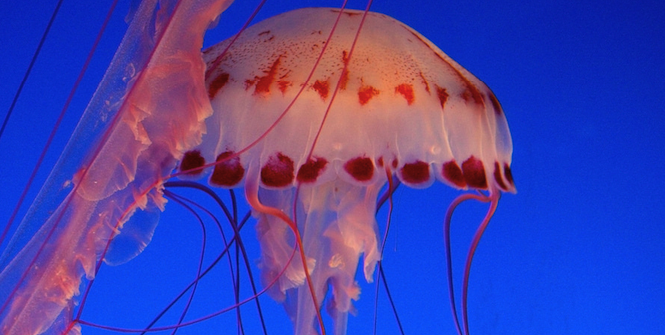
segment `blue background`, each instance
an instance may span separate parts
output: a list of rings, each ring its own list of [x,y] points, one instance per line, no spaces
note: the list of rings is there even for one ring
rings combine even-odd
[[[665,169],[665,3],[661,1],[428,1],[376,1],[371,9],[397,18],[423,34],[492,88],[506,112],[514,143],[512,170],[519,193],[504,195],[477,252],[472,269],[469,298],[470,329],[473,334],[665,334],[664,205]],[[0,178],[2,182],[0,219],[6,222],[101,24],[109,1],[68,2],[64,5],[0,145]],[[438,184],[426,190],[399,189],[383,264],[406,334],[453,334],[443,262],[442,221],[447,205],[459,193]],[[122,267],[102,267],[82,316],[86,320],[115,326],[140,328],[194,276],[200,245],[200,229],[187,213],[170,203],[151,244],[142,255]],[[54,6],[50,1],[14,2],[0,2],[0,44],[3,50],[0,71],[0,108],[7,109]],[[123,19],[129,5],[121,3],[40,173],[36,183],[43,182],[107,66],[125,30]],[[486,205],[466,204],[454,216],[452,237],[458,288],[462,263],[472,232],[484,214]],[[202,315],[232,304],[230,278],[222,272],[207,281],[204,297],[193,304],[204,311],[192,311],[191,315]],[[235,32],[257,3],[237,0],[205,43],[211,45]],[[371,334],[375,285],[364,285],[357,316],[349,319],[350,334]],[[262,301],[271,334],[288,334],[290,327],[281,307],[266,297]],[[268,2],[258,17],[265,18],[290,9],[306,6],[340,6],[338,1]],[[378,306],[379,334],[398,333],[381,287]],[[234,333],[235,314],[229,314],[201,326]],[[248,334],[255,334],[258,321],[251,305],[242,311]],[[244,232],[253,265],[259,255],[252,227]],[[106,334],[98,329],[84,328],[84,334]],[[178,334],[206,332],[199,329],[187,328]],[[364,1],[354,1],[350,8],[364,8]],[[379,215],[380,226],[384,227],[385,213]]]

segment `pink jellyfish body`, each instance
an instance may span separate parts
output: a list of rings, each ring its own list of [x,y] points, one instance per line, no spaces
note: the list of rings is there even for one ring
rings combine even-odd
[[[271,290],[272,296],[283,303],[294,323],[296,334],[314,334],[317,311],[326,294],[331,294],[328,310],[335,321],[336,333],[345,334],[347,315],[361,292],[353,279],[360,260],[365,278],[370,282],[377,262],[381,259],[375,217],[377,195],[394,173],[405,185],[418,188],[427,187],[436,179],[456,188],[489,190],[491,194],[515,190],[510,170],[512,144],[506,120],[498,101],[488,87],[452,60],[425,38],[407,26],[382,14],[325,8],[307,8],[282,14],[248,28],[236,39],[223,42],[205,51],[204,58],[208,65],[206,84],[215,114],[206,120],[206,132],[200,145],[185,154],[180,170],[195,175],[205,163],[217,162],[210,170],[209,184],[222,187],[244,186],[247,199],[259,221],[256,227],[262,250],[261,268],[263,284],[275,283]],[[295,237],[292,231],[296,225],[299,232]]]
[[[144,0],[132,15],[132,22],[105,75],[62,155],[0,259],[3,267],[0,272],[0,333],[8,335],[43,334],[80,334],[79,318],[85,297],[77,302],[78,296],[85,296],[86,284],[94,279],[103,259],[108,263],[122,263],[136,256],[150,242],[160,210],[164,210],[163,183],[170,175],[185,151],[200,142],[202,120],[212,112],[204,87],[205,62],[200,58],[204,32],[230,4],[232,0]],[[111,244],[122,230],[132,246],[113,252]],[[4,239],[7,227],[0,240]]]
[[[80,334],[81,316],[87,293],[103,261],[118,264],[135,257],[149,243],[161,210],[165,208],[164,184],[170,177],[196,178],[206,174],[210,185],[228,188],[243,187],[257,221],[256,228],[261,247],[261,281],[274,299],[283,303],[297,334],[325,333],[320,311],[325,300],[337,334],[346,334],[347,317],[361,293],[354,278],[359,266],[369,282],[382,253],[375,215],[379,191],[391,192],[398,181],[417,189],[431,185],[435,179],[456,188],[478,191],[458,197],[448,211],[447,223],[456,204],[470,198],[491,202],[490,209],[473,241],[464,273],[467,283],[472,253],[503,192],[515,192],[510,168],[512,143],[505,115],[490,89],[414,30],[385,15],[363,11],[315,8],[297,10],[268,19],[201,53],[204,31],[232,1],[228,0],[145,0],[139,7],[117,54],[50,178],[0,258],[0,331],[4,334]],[[467,334],[465,285],[462,298],[463,329],[456,320],[458,332]],[[450,298],[457,321],[454,298]]]

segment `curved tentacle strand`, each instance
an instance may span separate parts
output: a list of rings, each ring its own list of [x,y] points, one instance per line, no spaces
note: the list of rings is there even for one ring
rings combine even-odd
[[[468,283],[470,275],[471,265],[476,249],[485,230],[498,205],[500,194],[498,190],[492,190],[488,196],[481,193],[475,194],[468,193],[458,196],[449,206],[444,219],[444,241],[446,256],[446,266],[449,296],[450,298],[451,310],[457,331],[459,335],[469,334],[468,323],[467,298],[468,292]],[[451,244],[450,239],[450,227],[453,213],[459,204],[468,200],[474,200],[482,202],[490,202],[490,207],[484,218],[474,234],[468,253],[467,253],[462,282],[462,299],[461,303],[462,321],[460,325],[455,299],[455,295],[453,281]]]

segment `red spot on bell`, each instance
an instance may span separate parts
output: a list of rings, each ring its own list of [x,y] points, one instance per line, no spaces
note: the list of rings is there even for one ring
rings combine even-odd
[[[232,151],[227,151],[218,155],[216,159],[216,164],[210,179],[210,183],[215,186],[230,187],[237,185],[243,178],[245,170],[241,164],[238,156],[232,158],[228,158],[236,154]]]
[[[401,94],[406,100],[408,105],[410,105],[414,102],[415,98],[412,85],[403,83],[399,85],[395,88],[395,92]]]
[[[413,163],[408,163],[403,166],[401,172],[402,180],[408,183],[415,184],[419,184],[424,183],[428,181],[430,177],[429,168],[429,164],[422,161],[417,161]]]
[[[365,105],[371,98],[379,94],[378,90],[371,86],[363,86],[358,90],[359,101],[361,105]]]
[[[473,156],[462,163],[462,171],[466,182],[468,186],[481,189],[487,189],[487,182],[484,167],[482,161],[477,159]]]
[[[205,165],[205,159],[201,156],[200,151],[196,150],[190,151],[185,153],[181,162],[180,167],[180,171],[188,175],[197,175],[201,173],[203,169],[198,169],[204,165]]]
[[[220,73],[219,75],[212,80],[209,86],[208,90],[208,94],[210,99],[214,98],[218,91],[222,89],[228,81],[229,79],[229,74],[227,73]]]
[[[448,162],[443,164],[442,170],[442,174],[444,178],[453,184],[461,188],[466,187],[466,182],[463,174],[461,169],[454,159]]]
[[[324,81],[316,80],[312,87],[320,96],[322,100],[326,99],[329,93],[329,86],[328,81]]]
[[[262,77],[257,78],[257,80],[254,94],[263,93],[269,93],[271,84],[274,82],[276,74],[280,64],[281,56],[274,61],[274,62],[269,70],[265,71],[266,75]]]
[[[291,86],[291,82],[289,81],[284,80],[280,80],[279,82],[278,80],[278,86],[281,93],[282,91],[282,94],[285,94],[289,86]]]
[[[374,170],[374,166],[370,158],[363,157],[358,157],[345,162],[344,168],[354,179],[361,182],[370,180],[372,178]]]
[[[465,83],[465,89],[462,93],[461,96],[463,100],[468,103],[472,101],[476,104],[479,105],[484,105],[483,97],[478,88],[471,83],[467,81]]]
[[[296,177],[299,182],[306,183],[311,183],[315,182],[320,174],[323,170],[327,164],[327,160],[323,158],[316,158],[312,159],[310,158],[306,163],[302,165],[299,169]]]
[[[261,180],[264,185],[272,187],[283,187],[291,184],[294,178],[294,163],[292,159],[278,152],[276,156],[271,156],[268,161],[261,170]]]
[[[446,104],[449,95],[448,94],[445,88],[442,88],[437,85],[435,85],[437,95],[439,99],[442,109],[445,107],[445,102]]]

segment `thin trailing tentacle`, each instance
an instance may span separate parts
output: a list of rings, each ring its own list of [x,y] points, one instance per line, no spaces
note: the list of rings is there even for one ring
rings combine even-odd
[[[400,334],[404,335],[406,333],[405,332],[395,306],[386,278],[384,271],[382,266],[379,266],[379,269],[380,277],[383,283],[388,298],[394,314],[395,316],[396,321],[400,331]]]
[[[389,203],[388,208],[386,227],[380,249],[380,255],[383,256],[391,222],[393,206],[393,195],[400,183],[399,179],[393,177],[393,172],[386,166],[385,171],[388,182],[388,188],[385,193],[379,198],[375,215],[386,201]],[[382,265],[382,260],[377,262],[379,270],[377,277],[377,283],[375,293],[375,302],[374,317],[373,334],[377,334],[377,326],[378,294],[380,282],[383,282],[385,288],[394,314],[401,332],[403,335],[404,332],[386,281]]]
[[[484,196],[484,201],[490,200],[490,206],[487,213],[479,227],[477,229],[473,237],[467,256],[463,277],[462,300],[462,309],[464,326],[466,334],[469,335],[468,322],[467,295],[468,295],[468,284],[471,266],[474,254],[482,236],[488,225],[498,205],[498,201],[500,197],[500,192],[493,192],[488,196]]]
[[[448,208],[446,214],[444,221],[444,240],[446,255],[446,267],[451,309],[458,335],[469,335],[468,324],[467,301],[468,283],[472,259],[478,244],[497,206],[500,195],[500,191],[492,191],[489,196],[482,193],[469,193],[463,194],[454,199]],[[490,207],[485,217],[475,233],[467,255],[463,277],[462,300],[462,323],[460,323],[456,305],[453,281],[451,248],[450,237],[450,226],[453,213],[457,206],[463,202],[472,199],[481,202],[491,202]]]
[[[237,203],[234,191],[230,189],[231,207],[231,211],[226,205],[219,195],[206,185],[190,181],[171,181],[164,184],[167,188],[176,187],[184,187],[196,189],[203,192],[212,198],[224,212],[234,232],[234,236],[229,242],[225,238],[218,219],[206,209],[198,205],[197,206],[215,220],[224,240],[225,249],[219,257],[223,256],[227,252],[229,247],[235,242],[243,257],[243,261],[245,265],[254,297],[258,297],[263,291],[259,292],[256,286],[250,263],[244,243],[240,237],[240,231],[247,222],[251,216],[250,210],[245,214],[242,220],[238,220]],[[267,334],[265,321],[259,299],[254,299],[262,327],[263,333]],[[239,308],[245,301],[239,301],[239,296],[236,294],[236,307]],[[237,279],[233,277],[232,278],[236,293],[238,290],[236,283]],[[211,268],[217,263],[217,259],[211,266]],[[232,267],[231,259],[229,257],[230,266]],[[232,274],[235,271],[231,270]]]
[[[241,221],[236,225],[234,237],[228,242],[220,253],[206,269],[202,271],[198,277],[182,290],[176,298],[165,308],[165,312],[186,294],[194,285],[211,271],[224,256],[228,253],[231,246],[234,242],[242,243],[240,239],[239,232],[248,221],[251,216],[248,211]],[[267,290],[266,288],[258,292],[254,291],[254,295],[241,301],[234,305],[203,317],[185,322],[181,322],[175,325],[171,325],[159,327],[148,326],[150,332],[170,330],[198,323],[235,309],[251,300],[258,300],[257,298]],[[194,182],[186,181],[167,182],[164,186],[171,187],[191,187],[203,191],[212,197],[221,207],[224,206],[222,201],[216,193],[206,186]],[[108,326],[97,324],[83,320],[77,320],[80,324],[111,331],[140,333],[145,331],[142,329],[130,329]],[[205,212],[216,221],[219,227],[219,220],[209,211],[203,207],[186,199],[181,199]],[[241,248],[246,266],[250,267],[249,261],[244,246]],[[264,333],[267,333],[261,310],[259,305],[259,313],[264,330]],[[252,285],[255,288],[252,275],[249,274]]]
[[[202,271],[206,237],[205,226],[201,217],[194,209],[191,205],[195,206],[204,212],[216,221],[221,231],[221,227],[216,217],[209,211],[192,202],[188,199],[184,198],[165,189],[165,195],[188,210],[201,224],[203,231],[202,251],[196,278],[193,282],[184,289],[156,316],[152,320],[141,334],[144,334],[154,326],[154,324],[166,314],[184,295],[190,288],[192,289],[189,300],[186,307],[188,309],[199,282],[207,271]],[[177,325],[173,327],[173,332],[177,331],[178,326],[182,324],[185,315],[183,313],[178,321]]]
[[[205,253],[206,245],[207,234],[204,222],[200,215],[190,206],[178,197],[172,194],[166,193],[169,191],[164,191],[167,195],[176,202],[188,210],[196,219],[199,223],[202,230],[202,235],[201,252],[197,269],[196,280],[188,299],[182,312],[178,320],[178,324],[182,323],[190,307],[195,294],[198,287],[199,279],[197,279],[201,277],[201,273],[203,265],[203,261]],[[172,332],[172,335],[175,335],[179,327],[175,327]]]

